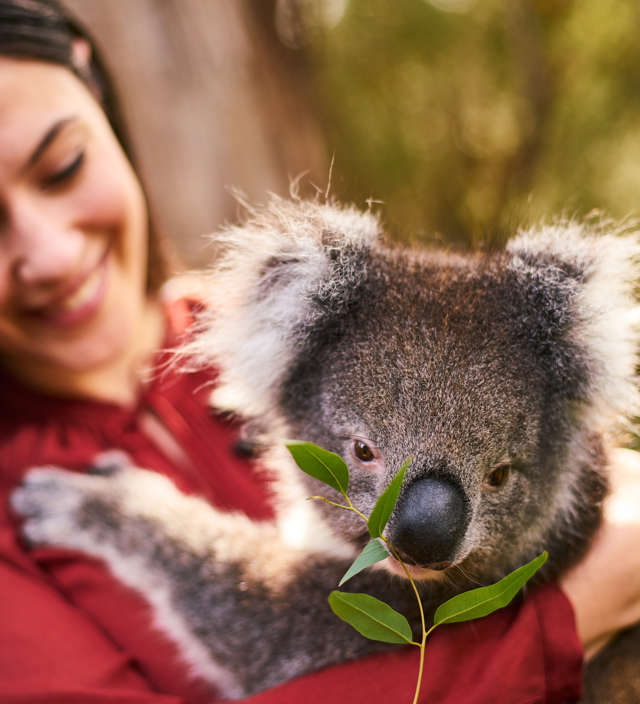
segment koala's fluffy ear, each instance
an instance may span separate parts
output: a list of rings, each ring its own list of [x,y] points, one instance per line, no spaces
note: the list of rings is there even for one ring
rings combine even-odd
[[[282,380],[308,335],[326,316],[338,316],[356,293],[366,271],[368,251],[381,234],[376,216],[351,208],[309,201],[285,200],[272,195],[266,205],[249,211],[250,216],[244,224],[227,228],[213,237],[220,254],[210,273],[207,289],[206,309],[199,319],[193,341],[187,344],[183,351],[198,367],[213,365],[220,370],[220,383],[212,398],[214,406],[237,411],[246,417],[264,414],[273,406]]]
[[[637,233],[623,228],[608,227],[607,223],[591,226],[571,221],[522,232],[507,245],[511,260],[509,265],[520,275],[546,283],[548,291],[561,292],[558,297],[537,295],[537,305],[552,308],[561,297],[569,320],[567,342],[572,348],[575,362],[580,365],[583,382],[578,395],[596,427],[609,424],[613,415],[618,421],[638,414],[638,383],[636,371],[640,346],[640,310],[635,292],[640,278],[640,240]]]

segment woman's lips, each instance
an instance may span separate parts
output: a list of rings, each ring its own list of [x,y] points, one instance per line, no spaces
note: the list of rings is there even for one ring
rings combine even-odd
[[[99,263],[78,285],[74,286],[70,292],[59,298],[53,303],[29,313],[46,324],[58,327],[71,327],[81,324],[88,320],[95,314],[102,304],[106,290],[108,263],[108,253],[105,253]]]

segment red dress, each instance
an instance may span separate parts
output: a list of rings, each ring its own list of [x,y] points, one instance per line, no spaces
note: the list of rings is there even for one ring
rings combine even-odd
[[[248,461],[234,454],[235,427],[207,410],[208,380],[204,374],[182,374],[165,368],[142,393],[135,408],[124,409],[114,404],[47,397],[0,376],[0,702],[7,704],[209,704],[217,699],[208,686],[190,675],[175,646],[153,627],[149,608],[140,596],[117,582],[98,561],[70,551],[48,548],[26,551],[18,540],[18,523],[8,512],[7,497],[29,467],[53,463],[79,472],[102,450],[119,448],[129,453],[137,464],[170,476],[183,491],[200,494],[218,507],[240,510],[257,519],[271,518],[267,486]],[[427,646],[424,681],[420,701],[441,704],[551,704],[577,701],[580,695],[582,655],[570,604],[559,589],[551,585],[532,592],[527,599],[479,621],[436,629]],[[370,704],[374,702],[410,704],[417,674],[417,651],[398,648],[395,652],[321,670],[245,700],[254,704]],[[189,315],[186,306],[173,306],[168,314],[173,331],[183,329]],[[159,424],[169,430],[178,446],[161,441],[164,436],[153,431]]]

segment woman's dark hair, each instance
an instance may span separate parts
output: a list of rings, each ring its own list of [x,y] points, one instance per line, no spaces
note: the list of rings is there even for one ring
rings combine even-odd
[[[116,136],[129,160],[135,168],[135,160],[112,81],[93,40],[87,32],[56,0],[0,0],[0,55],[48,62],[63,66],[73,72],[87,87],[99,101]],[[168,258],[165,251],[165,243],[154,226],[150,215],[148,228],[149,234],[149,256],[147,276],[147,290],[154,293],[166,279],[169,272]],[[74,47],[79,40],[85,41],[91,50],[87,65],[78,61]]]

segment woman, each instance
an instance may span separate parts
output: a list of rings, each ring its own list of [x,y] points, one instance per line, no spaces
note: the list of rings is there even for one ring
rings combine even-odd
[[[28,551],[19,543],[19,525],[6,509],[6,498],[30,466],[52,463],[83,472],[98,452],[116,447],[128,452],[137,464],[169,475],[184,491],[197,493],[218,506],[240,510],[257,519],[271,516],[266,488],[235,449],[234,427],[206,411],[205,374],[155,373],[165,360],[160,350],[171,346],[189,324],[190,308],[185,302],[164,303],[158,292],[165,268],[140,182],[126,154],[126,143],[108,78],[89,39],[52,0],[0,0],[0,361],[0,491],[2,495],[0,538],[0,698],[4,702],[114,702],[167,704],[211,702],[216,696],[206,685],[190,676],[174,646],[155,629],[144,601],[118,583],[96,561],[49,547]],[[571,702],[578,696],[582,653],[570,602],[559,588],[550,586],[535,591],[524,604],[514,605],[474,624],[453,626],[436,633],[428,649],[426,677],[421,702]],[[255,703],[366,701],[409,702],[415,681],[416,654],[403,651],[322,671],[251,698]],[[639,618],[640,586],[626,578],[637,566],[609,560],[610,548],[597,550],[565,580],[565,592],[573,600],[581,643],[594,650],[612,633]],[[605,593],[610,614],[592,613],[589,606]],[[638,487],[635,467],[624,487]],[[630,540],[638,540],[638,525],[624,532]],[[626,584],[624,600],[611,599]]]

